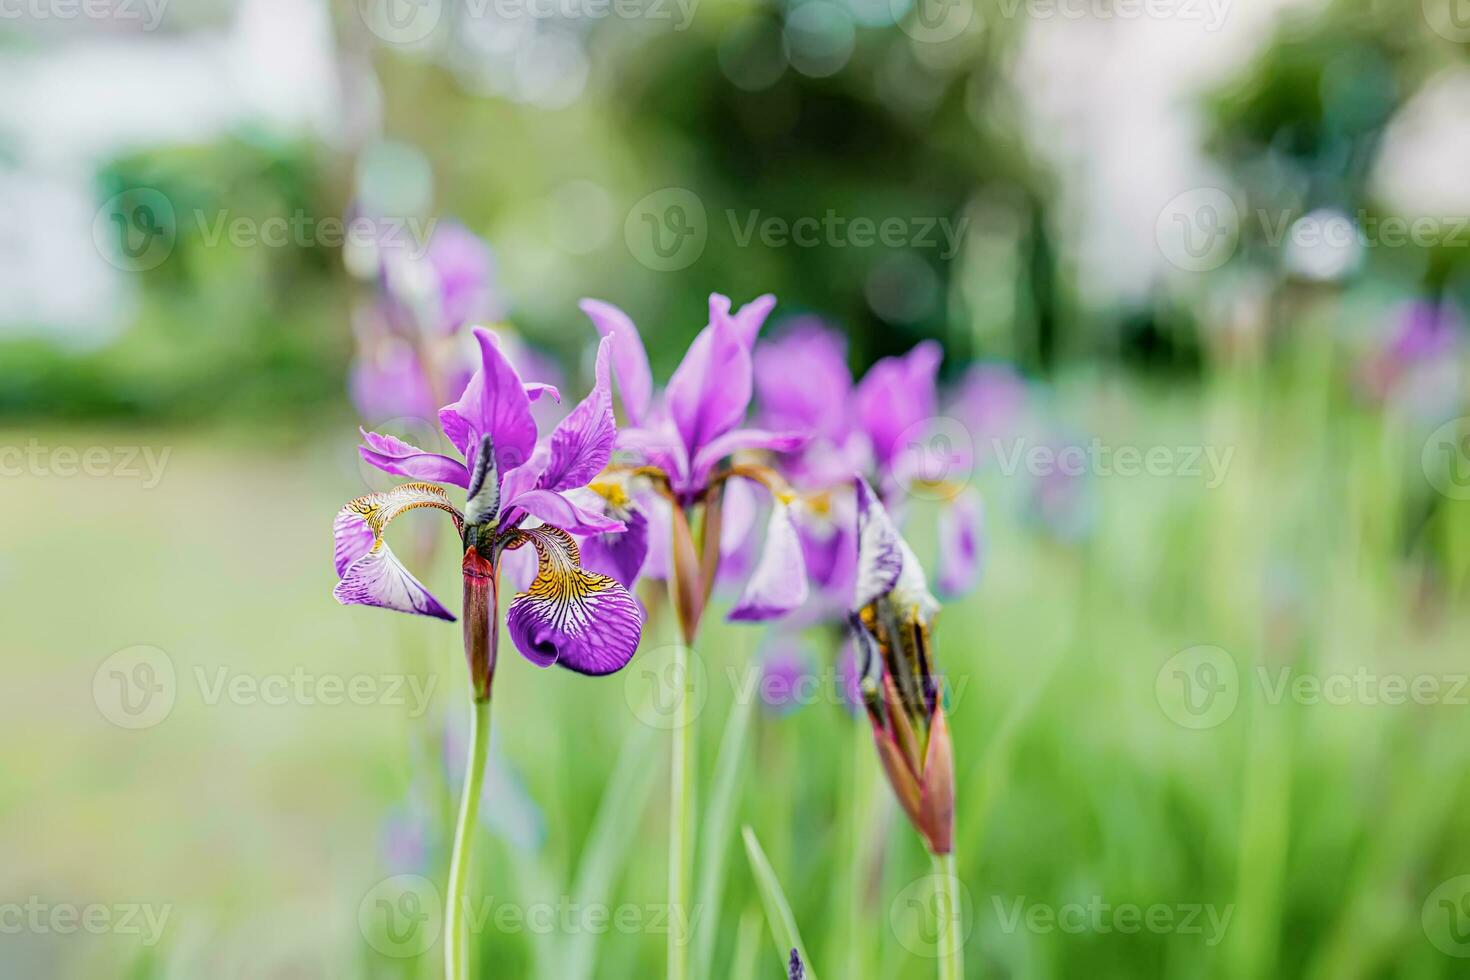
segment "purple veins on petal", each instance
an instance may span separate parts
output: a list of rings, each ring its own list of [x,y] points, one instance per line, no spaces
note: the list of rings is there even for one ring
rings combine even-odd
[[[599,345],[596,361],[594,387],[585,399],[574,408],[551,434],[548,465],[538,484],[547,490],[556,491],[584,486],[604,468],[610,459],[616,433],[611,397],[609,375],[610,339],[604,338]]]
[[[392,436],[360,430],[366,446],[359,447],[359,453],[366,462],[387,473],[421,481],[449,483],[462,487],[468,487],[469,473],[464,464],[449,457],[425,451]]]
[[[536,447],[537,430],[524,384],[500,348],[494,335],[484,328],[475,328],[474,335],[481,352],[481,364],[472,377],[457,402],[441,410],[440,421],[445,434],[467,459],[484,436],[490,436],[494,446],[496,467],[499,473],[506,473],[527,461]]]
[[[861,477],[854,477],[858,522],[857,566],[853,609],[861,609],[892,590],[898,581],[904,565],[903,547],[897,530],[883,505],[867,482]]]
[[[519,532],[519,544],[530,543],[537,549],[538,571],[529,588],[514,598],[507,613],[507,626],[512,640],[527,659],[542,667],[558,664],[579,673],[594,675],[613,673],[629,663],[641,636],[643,616],[635,598],[613,578],[589,572],[580,567],[580,553],[572,536],[560,528],[544,526]]]
[[[458,527],[462,519],[441,488],[423,483],[401,485],[389,491],[365,495],[350,502],[340,510],[334,522],[334,564],[340,579],[332,594],[343,604],[359,604],[452,620],[456,618],[401,564],[381,536],[389,523],[402,512],[423,507],[433,507],[448,512]]]

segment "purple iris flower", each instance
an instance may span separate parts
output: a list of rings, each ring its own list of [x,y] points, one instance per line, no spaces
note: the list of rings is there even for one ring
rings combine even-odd
[[[808,591],[802,550],[791,513],[794,498],[786,482],[771,469],[741,458],[754,451],[792,451],[807,439],[802,433],[744,426],[753,388],[752,346],[776,300],[764,295],[732,313],[730,299],[715,293],[709,301],[709,322],[694,340],[663,392],[656,392],[640,335],[630,318],[614,305],[585,299],[580,306],[612,348],[612,359],[628,427],[619,433],[618,446],[628,461],[620,467],[623,511],[610,507],[608,514],[622,514],[643,486],[656,494],[644,507],[649,513],[649,565],[642,574],[663,571],[674,585],[676,606],[687,639],[692,637],[715,580],[751,535],[727,536],[723,527],[753,525],[754,516],[734,487],[738,479],[764,488],[773,500],[764,545],[730,619],[751,621],[771,619],[787,614],[805,601]]]
[[[353,316],[358,351],[350,369],[350,395],[365,419],[433,418],[437,406],[463,389],[480,362],[478,346],[466,327],[475,322],[497,322],[505,316],[505,301],[497,286],[495,260],[489,245],[457,221],[438,222],[423,254],[417,254],[401,241],[380,244],[376,250],[375,293]],[[524,374],[556,382],[555,367],[506,330],[499,328],[507,358]],[[543,402],[537,409],[538,418],[547,421],[545,408],[552,403]]]
[[[439,411],[443,433],[464,459],[427,452],[388,435],[363,432],[362,458],[383,471],[417,481],[352,501],[341,510],[334,525],[337,600],[452,620],[454,616],[395,557],[382,537],[391,519],[408,510],[433,506],[451,515],[464,547],[465,620],[466,646],[477,697],[487,698],[493,664],[499,563],[504,553],[530,544],[538,554],[535,579],[509,604],[508,631],[520,652],[539,667],[557,664],[584,674],[603,674],[618,670],[630,660],[641,634],[642,614],[634,597],[616,579],[584,569],[574,536],[624,531],[623,523],[580,506],[568,494],[587,485],[609,461],[616,435],[609,382],[610,340],[599,346],[594,390],[540,443],[531,403],[555,391],[544,384],[524,384],[489,330],[474,330],[482,361],[458,400]],[[467,502],[461,513],[438,483],[466,488]]]
[[[1428,420],[1439,420],[1452,413],[1463,389],[1463,371],[1457,356],[1466,338],[1464,318],[1456,307],[1447,301],[1416,300],[1399,306],[1390,324],[1390,329],[1375,351],[1367,358],[1360,371],[1362,385],[1374,400],[1389,403],[1410,415]]]
[[[784,715],[795,711],[816,694],[817,679],[810,660],[799,646],[788,640],[772,647],[762,659],[759,695],[765,708],[775,715]]]
[[[782,468],[798,490],[796,517],[808,570],[823,596],[814,613],[830,618],[844,610],[857,565],[854,504],[848,488],[852,474],[869,475],[894,505],[902,493],[926,482],[927,440],[946,438],[932,433],[938,410],[937,370],[943,353],[937,343],[925,340],[903,356],[880,359],[856,384],[848,367],[846,344],[841,334],[813,316],[791,320],[775,338],[762,342],[755,351],[755,380],[762,424],[812,432],[812,440],[782,459]],[[972,587],[979,570],[979,497],[966,486],[927,482],[924,495],[941,500],[939,585],[946,594],[960,594]]]

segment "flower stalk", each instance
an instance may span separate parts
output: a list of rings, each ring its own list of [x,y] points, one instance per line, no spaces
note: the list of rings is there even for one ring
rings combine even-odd
[[[962,913],[959,903],[958,881],[954,854],[951,850],[943,854],[932,854],[936,889],[935,908],[943,919],[940,925],[940,944],[938,964],[938,980],[964,980],[963,956]]]
[[[468,980],[470,973],[469,937],[465,912],[467,901],[467,881],[473,862],[473,836],[477,823],[489,738],[490,703],[488,698],[473,700],[470,738],[463,792],[457,821],[446,897],[445,934],[445,980]]]
[[[463,560],[463,638],[471,682],[472,721],[463,792],[457,819],[446,900],[445,980],[469,980],[469,938],[465,916],[468,877],[473,867],[473,837],[477,822],[489,739],[490,696],[498,645],[498,579],[496,567],[480,553],[476,543],[470,542]],[[476,531],[472,525],[466,537]]]

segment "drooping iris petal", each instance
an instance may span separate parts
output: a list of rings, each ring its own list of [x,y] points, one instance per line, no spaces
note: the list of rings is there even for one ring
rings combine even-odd
[[[581,309],[592,321],[600,336],[612,339],[612,358],[623,406],[631,425],[641,425],[651,405],[653,386],[648,358],[636,326],[624,312],[613,305],[595,299],[583,299],[579,305]]]
[[[702,447],[694,458],[690,478],[693,483],[702,484],[708,476],[711,469],[723,459],[737,452],[748,450],[763,449],[775,452],[789,452],[798,449],[806,443],[808,436],[798,432],[773,432],[757,429],[735,429],[715,438]]]
[[[512,501],[507,501],[505,507],[517,506],[541,521],[576,534],[610,533],[626,530],[622,522],[584,508],[575,503],[559,492],[541,489],[535,489],[521,494]]]
[[[359,447],[359,453],[365,461],[387,473],[422,481],[451,483],[466,488],[469,483],[469,471],[461,462],[440,454],[427,452],[392,436],[360,430],[367,447]]]
[[[517,532],[521,541],[533,543],[538,553],[538,572],[529,589],[514,598],[507,613],[507,625],[511,638],[523,655],[541,667],[558,664],[579,673],[597,675],[615,672],[629,662],[641,637],[642,613],[635,598],[613,578],[589,572],[580,567],[580,554],[574,539],[562,529],[547,526]]]
[[[548,465],[538,485],[548,490],[557,491],[585,486],[605,467],[610,459],[616,433],[610,389],[609,370],[610,338],[602,338],[597,354],[593,389],[554,430],[551,436]]]
[[[858,543],[857,566],[853,609],[860,610],[893,589],[903,569],[903,547],[901,539],[886,510],[864,478],[854,477],[854,486],[857,508]]]
[[[980,498],[971,490],[964,490],[941,508],[938,519],[938,561],[937,584],[942,593],[949,596],[963,596],[975,583],[980,569],[979,542],[983,517]]]
[[[401,564],[383,539],[383,532],[395,517],[409,510],[431,506],[449,513],[459,528],[463,520],[440,487],[424,483],[413,483],[354,499],[343,507],[334,521],[334,564],[341,579],[333,594],[342,604],[360,604],[453,620],[454,616]]]
[[[936,377],[943,350],[937,342],[926,341],[917,345],[904,356],[881,359],[872,366],[857,387],[855,398],[858,421],[869,436],[879,466],[887,467],[898,448],[897,442],[911,427],[935,416],[937,409]]]
[[[780,336],[760,343],[753,352],[754,383],[761,423],[771,429],[808,431],[819,437],[837,440],[851,427],[848,403],[854,381],[847,363],[846,341],[842,334],[826,326],[817,317],[802,317],[784,329]]]
[[[474,335],[481,351],[481,366],[471,378],[458,402],[440,410],[440,421],[445,434],[467,459],[484,436],[492,438],[497,472],[506,473],[526,462],[535,448],[537,431],[525,387],[491,332],[483,328],[475,328]]]
[[[809,591],[800,539],[792,522],[789,505],[778,499],[768,524],[766,540],[760,559],[739,601],[728,616],[732,621],[760,621],[782,616],[806,602]]]
[[[715,317],[691,344],[683,360],[672,376],[666,390],[667,407],[689,459],[693,459],[702,447],[739,424],[744,418],[752,393],[752,374],[750,353],[729,317]]]

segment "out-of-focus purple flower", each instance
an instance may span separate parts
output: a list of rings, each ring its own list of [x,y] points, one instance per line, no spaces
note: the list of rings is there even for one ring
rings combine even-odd
[[[762,659],[759,692],[764,708],[776,715],[787,714],[801,707],[817,693],[817,679],[809,659],[793,640],[785,639],[770,649]]]
[[[1037,474],[1030,481],[1026,511],[1028,518],[1057,540],[1069,543],[1079,542],[1091,534],[1096,518],[1094,489],[1089,472],[1058,464],[1049,468],[1046,472]],[[1067,446],[1081,446],[1087,444],[1081,438],[1052,440],[1053,459],[1060,460]]]
[[[1436,421],[1453,409],[1463,389],[1462,367],[1457,357],[1466,341],[1465,319],[1452,303],[1417,300],[1402,305],[1395,314],[1391,328],[1379,347],[1365,361],[1360,371],[1361,383],[1373,400],[1393,403],[1414,416]]]
[[[948,408],[950,415],[962,422],[977,439],[1004,434],[1019,424],[1026,408],[1028,393],[1026,381],[1012,365],[1001,362],[985,362],[972,365],[954,388]]]
[[[418,797],[414,796],[406,803],[392,809],[384,820],[380,840],[380,848],[384,868],[395,874],[420,873],[427,867],[429,844],[432,825],[425,808]]]
[[[487,698],[494,657],[492,624],[498,597],[498,565],[504,552],[530,545],[538,555],[537,574],[527,590],[515,596],[507,613],[507,628],[520,653],[541,667],[558,664],[584,674],[604,674],[620,669],[631,657],[641,635],[642,613],[631,593],[615,579],[585,570],[573,534],[601,534],[624,530],[626,525],[580,506],[567,494],[590,483],[609,461],[616,433],[611,402],[608,341],[599,348],[595,387],[541,444],[530,403],[547,392],[544,385],[523,383],[489,330],[475,329],[482,362],[458,401],[439,411],[441,428],[464,461],[420,449],[393,437],[364,431],[363,459],[383,471],[418,481],[353,500],[340,511],[334,525],[334,562],[340,580],[333,594],[344,604],[363,604],[452,620],[454,616],[397,560],[382,538],[390,521],[407,510],[432,506],[451,515],[464,545],[466,646],[477,697]],[[467,504],[462,514],[435,482],[466,488]]]
[[[714,583],[728,556],[726,545],[740,546],[746,536],[732,542],[723,532],[725,498],[736,493],[730,481],[745,480],[764,486],[774,502],[762,553],[729,618],[737,620],[764,620],[784,615],[804,602],[808,588],[799,544],[789,510],[793,499],[783,479],[762,465],[730,462],[748,453],[791,451],[805,442],[803,434],[744,427],[753,388],[752,345],[776,300],[766,295],[733,312],[729,298],[714,293],[709,302],[709,323],[696,337],[662,393],[655,391],[642,341],[632,320],[618,308],[597,300],[583,300],[582,307],[604,339],[612,343],[614,369],[625,413],[632,425],[619,433],[618,447],[628,459],[622,473],[665,497],[670,521],[669,535],[649,534],[655,551],[667,540],[667,562],[659,555],[649,565],[665,565],[674,583],[675,606],[687,638],[692,637]],[[730,518],[743,518],[732,500]]]
[[[907,490],[918,492],[941,503],[941,586],[945,591],[969,588],[978,569],[979,531],[979,506],[973,492],[947,478],[957,474],[967,480],[973,467],[973,439],[964,433],[939,431],[937,372],[942,353],[934,341],[922,342],[903,356],[880,359],[855,386],[846,363],[846,345],[840,334],[813,317],[795,321],[756,348],[756,388],[761,398],[760,417],[769,427],[782,423],[814,434],[801,449],[781,457],[782,468],[796,490],[798,502],[793,511],[809,573],[820,599],[811,615],[833,617],[845,610],[857,561],[850,480],[857,473],[873,478],[893,507]],[[968,399],[992,416],[1009,403],[995,371],[970,377]],[[937,468],[933,443],[957,442]]]
[[[938,539],[939,557],[937,579],[939,591],[947,597],[959,597],[968,592],[974,585],[980,574],[981,538],[983,531],[983,512],[980,497],[973,490],[961,490],[948,505],[940,510],[938,524]]]

